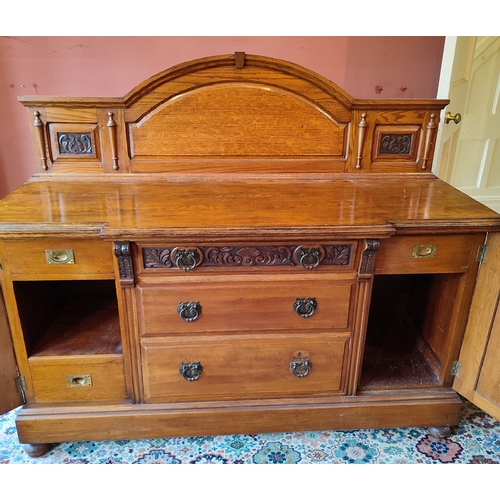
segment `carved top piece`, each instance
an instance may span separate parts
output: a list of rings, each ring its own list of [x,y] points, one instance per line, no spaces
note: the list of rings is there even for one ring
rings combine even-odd
[[[32,119],[31,127],[36,129],[35,153],[39,172],[82,175],[100,174],[118,176],[128,173],[170,175],[187,174],[214,175],[298,174],[307,175],[341,172],[367,172],[390,173],[399,172],[428,173],[432,164],[436,127],[440,112],[448,102],[443,100],[357,100],[326,78],[291,62],[239,52],[233,55],[214,56],[184,63],[159,73],[140,84],[125,96],[117,98],[85,98],[22,96],[19,101],[37,113],[36,125]],[[59,137],[89,139],[88,149],[69,155]],[[109,128],[108,116],[113,116],[113,129]],[[96,151],[92,158],[87,151]]]

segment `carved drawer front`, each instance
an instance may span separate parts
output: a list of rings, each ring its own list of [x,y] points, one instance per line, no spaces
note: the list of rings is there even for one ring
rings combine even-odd
[[[392,274],[439,273],[443,272],[458,273],[467,271],[472,252],[477,253],[479,242],[477,235],[419,235],[417,236],[396,236],[380,241],[380,247],[375,258],[375,274]]]
[[[177,283],[167,286],[147,286],[139,287],[139,297],[142,304],[141,333],[148,335],[176,333],[254,331],[279,330],[284,331],[329,329],[344,329],[348,327],[350,301],[352,285],[352,281],[340,281],[319,280],[315,281],[257,281],[229,283],[195,283],[185,284]]]
[[[356,241],[327,244],[295,244],[267,245],[263,244],[230,246],[224,245],[195,246],[197,245],[182,246],[154,245],[140,246],[143,270],[149,272],[168,271],[198,273],[203,270],[210,271],[237,269],[241,271],[257,270],[271,272],[275,270],[287,271],[294,270],[298,271],[311,270],[333,271],[349,270],[353,268],[354,258],[356,251]]]
[[[7,261],[12,277],[16,279],[33,279],[33,276],[39,276],[48,279],[69,279],[84,275],[86,279],[108,279],[113,277],[113,256],[111,243],[98,240],[87,240],[44,238],[41,239],[21,240],[6,241]]]
[[[121,355],[99,355],[101,356],[46,357],[42,356],[34,357],[29,360],[30,368],[37,402],[72,402],[113,401],[124,400],[127,396],[126,392],[123,362]]]
[[[195,337],[188,339],[161,339],[144,341],[142,348],[143,356],[144,393],[146,402],[179,401],[191,401],[225,399],[265,398],[313,394],[343,394],[344,369],[349,333],[342,332],[309,336],[297,334],[287,336],[283,335],[205,338]]]

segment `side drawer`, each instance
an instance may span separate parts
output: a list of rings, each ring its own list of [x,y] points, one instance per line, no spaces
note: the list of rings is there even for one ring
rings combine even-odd
[[[349,308],[353,281],[308,280],[300,281],[268,281],[225,283],[200,283],[161,285],[145,285],[138,287],[139,299],[143,316],[141,320],[141,333],[147,335],[179,333],[280,330],[282,331],[347,329],[349,320]],[[190,307],[198,302],[198,316],[193,321],[188,321],[190,313],[179,312],[180,304],[186,304]],[[299,313],[311,312],[310,316],[302,317]],[[298,313],[296,308],[299,303],[304,304]],[[197,315],[193,310],[191,316]]]
[[[30,358],[29,362],[34,389],[36,402],[72,402],[115,401],[127,399],[122,355],[101,355],[99,356],[89,356],[57,357],[41,356]]]
[[[32,279],[36,276],[46,279],[68,279],[82,277],[96,279],[108,279],[114,276],[112,246],[110,242],[98,240],[62,239],[54,238],[41,238],[43,239],[13,240],[6,241],[7,260],[11,275],[15,279]]]
[[[485,237],[474,233],[464,235],[439,235],[395,236],[380,242],[380,247],[376,254],[375,261],[375,274],[407,274],[430,273],[459,273],[467,271],[472,252],[477,252],[479,246]]]
[[[144,341],[142,347],[145,402],[195,401],[225,399],[248,399],[291,396],[301,394],[343,394],[345,363],[349,334],[344,332],[333,334],[302,335],[253,337],[194,338],[182,340]],[[187,380],[181,373],[181,367],[186,368],[186,375],[193,377],[200,376],[194,380]]]

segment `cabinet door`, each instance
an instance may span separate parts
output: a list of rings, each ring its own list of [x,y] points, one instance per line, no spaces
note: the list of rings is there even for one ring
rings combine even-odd
[[[487,240],[488,250],[485,262],[481,264],[470,311],[469,318],[459,358],[460,369],[453,386],[457,392],[498,420],[500,420],[500,371],[498,367],[500,363],[500,312],[499,308],[500,294],[500,233],[490,233]]]
[[[18,374],[7,317],[2,292],[0,287],[0,415],[15,408],[23,403],[21,394],[16,391],[15,380]]]

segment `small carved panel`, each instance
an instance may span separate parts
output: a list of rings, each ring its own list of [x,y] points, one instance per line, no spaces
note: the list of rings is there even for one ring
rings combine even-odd
[[[413,164],[417,162],[417,157],[421,127],[417,125],[379,125],[375,127],[372,156],[373,162],[395,162]]]
[[[92,139],[91,134],[86,134],[70,133],[64,132],[66,133],[57,133],[57,138],[59,149],[59,155],[93,155]]]
[[[56,163],[59,162],[75,161],[82,162],[89,161],[94,162],[100,160],[100,145],[98,133],[98,128],[96,124],[54,123],[49,125],[49,131],[52,161]]]
[[[347,266],[351,265],[352,244],[340,244],[338,245],[315,245],[303,246],[299,245],[259,246],[218,246],[196,247],[187,249],[176,247],[165,248],[155,247],[146,247],[142,249],[144,265],[144,269],[156,269],[181,268],[175,255],[188,250],[199,255],[199,259],[193,267],[223,268],[232,267],[272,267],[279,266],[302,267],[308,270],[318,266]]]
[[[411,148],[414,136],[411,134],[382,134],[380,148],[380,154],[395,155],[409,155],[411,152]]]

